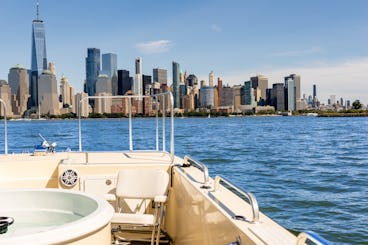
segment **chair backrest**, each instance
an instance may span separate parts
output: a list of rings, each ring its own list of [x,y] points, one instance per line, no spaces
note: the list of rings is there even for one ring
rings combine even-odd
[[[165,195],[167,190],[169,181],[169,177],[168,173],[162,170],[121,170],[118,174],[116,190],[116,194],[118,197],[129,198],[134,198],[151,199],[158,195]]]

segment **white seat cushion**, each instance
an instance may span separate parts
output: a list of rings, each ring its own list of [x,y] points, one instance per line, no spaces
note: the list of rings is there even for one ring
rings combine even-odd
[[[103,194],[103,198],[104,197],[106,201],[116,201],[116,196],[113,194],[106,193],[108,194]]]
[[[115,213],[112,219],[111,218],[111,223],[118,224],[131,224],[150,225],[154,225],[154,215],[149,214],[145,214],[125,213]]]

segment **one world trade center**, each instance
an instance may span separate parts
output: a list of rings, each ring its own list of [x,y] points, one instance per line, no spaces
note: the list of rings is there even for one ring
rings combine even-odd
[[[30,96],[29,107],[38,107],[38,79],[39,75],[41,75],[43,70],[47,70],[46,42],[45,35],[45,29],[44,22],[39,19],[39,5],[37,1],[37,12],[36,19],[32,23],[32,55],[31,59],[30,90]]]

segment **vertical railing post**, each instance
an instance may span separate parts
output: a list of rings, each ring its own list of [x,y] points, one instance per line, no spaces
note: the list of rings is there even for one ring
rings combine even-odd
[[[4,111],[4,150],[6,156],[8,154],[8,150],[7,133],[7,108],[5,102],[6,101],[3,101],[0,97],[0,101],[2,105],[3,103]]]
[[[132,103],[131,98],[128,98],[129,116],[129,150],[132,151],[133,149],[132,132],[132,111],[131,109],[132,105],[131,105]]]
[[[165,95],[161,96],[163,97],[162,116],[162,141],[163,149],[162,149],[164,153],[166,150],[166,139],[165,132],[166,128],[165,123],[166,110],[165,99]]]
[[[174,146],[174,101],[173,96],[171,93],[169,94],[171,105],[171,133],[170,146],[170,150],[172,159],[174,159],[174,149],[175,151]]]
[[[158,99],[156,95],[155,99],[156,109],[155,107],[156,111],[156,121],[155,119],[156,123],[156,151],[159,151],[159,132],[158,117],[158,107],[159,109],[158,103]]]
[[[81,137],[82,139],[81,124],[81,106],[83,99],[83,98],[79,101],[78,108],[78,134],[79,148],[79,152],[83,151],[82,150],[82,141]]]

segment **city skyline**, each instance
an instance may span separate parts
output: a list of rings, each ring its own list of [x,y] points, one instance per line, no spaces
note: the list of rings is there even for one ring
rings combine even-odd
[[[118,57],[118,69],[125,69],[134,74],[134,61],[136,57],[143,57],[143,74],[152,75],[152,68],[164,68],[172,75],[172,60],[180,63],[182,71],[197,75],[199,80],[208,80],[208,73],[213,70],[215,78],[219,77],[228,85],[242,84],[252,76],[262,74],[269,78],[269,85],[282,82],[285,75],[295,73],[302,76],[302,93],[312,94],[313,84],[317,84],[317,97],[326,104],[331,95],[351,100],[360,99],[363,104],[368,104],[368,50],[366,46],[368,31],[366,25],[368,18],[365,12],[368,5],[365,1],[354,1],[354,4],[344,1],[309,1],[295,3],[291,1],[284,1],[280,3],[265,1],[255,3],[243,1],[205,1],[201,2],[189,1],[184,4],[164,2],[152,3],[146,0],[138,3],[131,2],[111,1],[107,4],[91,0],[87,9],[84,1],[74,1],[72,6],[59,2],[40,1],[40,18],[45,22],[48,60],[56,64],[58,82],[63,74],[69,78],[70,83],[78,91],[83,91],[83,83],[85,79],[85,65],[86,49],[92,47],[100,49],[102,53],[115,53]],[[36,19],[36,1],[5,0],[0,2],[0,7],[3,11],[0,19],[1,23],[12,23],[12,25],[1,25],[1,33],[8,33],[1,42],[0,52],[3,58],[0,62],[0,79],[7,79],[8,70],[17,64],[30,68],[31,21]],[[124,9],[139,9],[141,18],[133,18],[132,11],[120,12]],[[172,84],[172,77],[168,75],[168,85]]]

